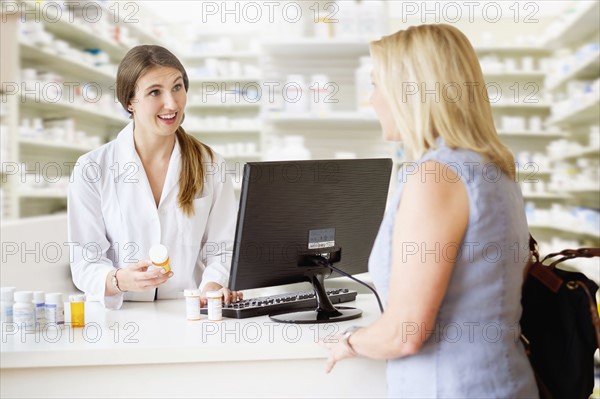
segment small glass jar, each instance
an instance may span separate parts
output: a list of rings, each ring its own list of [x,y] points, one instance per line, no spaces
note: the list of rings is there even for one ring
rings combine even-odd
[[[210,321],[218,321],[222,320],[222,309],[223,293],[220,291],[207,291],[207,297],[208,319]]]
[[[81,294],[69,295],[71,315],[71,327],[85,327],[85,295]]]

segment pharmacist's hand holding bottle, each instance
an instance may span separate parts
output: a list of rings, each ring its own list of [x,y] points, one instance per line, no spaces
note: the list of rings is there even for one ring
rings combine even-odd
[[[117,270],[108,276],[107,285],[111,287],[112,294],[129,291],[132,292],[141,292],[154,289],[165,283],[165,282],[174,275],[172,271],[167,272],[164,268],[155,268],[149,269],[153,264],[150,259],[146,259],[139,262]],[[116,287],[113,281],[113,275],[116,275]]]
[[[243,295],[241,291],[232,291],[225,287],[223,287],[219,284],[214,282],[208,282],[204,287],[201,293],[201,307],[207,307],[207,299],[206,294],[210,291],[221,291],[223,294],[223,303],[228,304],[239,301],[243,299]]]

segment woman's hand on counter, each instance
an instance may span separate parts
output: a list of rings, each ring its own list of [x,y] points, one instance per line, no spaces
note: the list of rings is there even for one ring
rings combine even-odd
[[[204,287],[201,293],[201,307],[207,306],[207,302],[206,293],[209,291],[221,291],[223,294],[223,303],[228,304],[239,301],[243,299],[243,295],[241,291],[232,291],[225,287],[223,287],[219,284],[214,282],[208,282]]]
[[[152,263],[148,258],[135,264],[120,269],[118,276],[119,288],[123,291],[141,292],[157,288],[173,276],[173,271],[165,272],[166,269],[154,267],[149,270]]]

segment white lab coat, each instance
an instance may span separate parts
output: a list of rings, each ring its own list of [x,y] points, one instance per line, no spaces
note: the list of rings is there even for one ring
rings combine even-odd
[[[68,196],[68,231],[71,250],[71,270],[75,285],[87,294],[88,299],[101,301],[107,308],[121,308],[123,300],[153,301],[155,290],[138,293],[129,292],[105,297],[105,284],[107,276],[116,267],[123,267],[149,257],[150,246],[160,243],[167,246],[174,276],[158,288],[158,298],[181,298],[185,288],[202,288],[209,280],[227,287],[229,276],[237,212],[234,192],[223,158],[217,154],[212,164],[205,157],[205,183],[203,192],[194,201],[195,216],[186,217],[177,204],[181,159],[180,146],[175,142],[158,208],[155,203],[147,177],[134,145],[132,121],[121,131],[116,139],[80,157],[73,171]]]

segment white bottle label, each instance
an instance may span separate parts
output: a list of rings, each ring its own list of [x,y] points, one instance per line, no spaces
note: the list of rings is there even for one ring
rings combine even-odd
[[[208,320],[213,321],[218,321],[222,319],[222,303],[221,298],[213,299],[209,298],[208,301]]]
[[[31,330],[35,329],[35,314],[33,308],[25,309],[17,309],[19,308],[13,310],[13,319],[15,323],[20,327],[18,328],[23,328],[27,330]]]
[[[199,320],[200,318],[200,297],[186,297],[186,318],[189,320]]]
[[[43,303],[39,303],[35,304],[35,321],[36,325],[40,328],[44,327],[46,323],[46,317],[45,304]]]
[[[4,323],[12,323],[13,321],[13,305],[10,303],[2,303],[1,312],[1,322]]]
[[[45,309],[45,314],[47,323],[49,324],[64,325],[64,307],[59,307],[55,304],[46,304]]]

